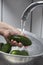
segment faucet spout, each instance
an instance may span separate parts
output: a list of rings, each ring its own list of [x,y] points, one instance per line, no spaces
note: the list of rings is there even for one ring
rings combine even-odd
[[[29,5],[24,11],[21,18],[23,21],[26,21],[28,14],[34,10],[37,6],[39,6],[43,5],[43,1],[37,1],[39,2],[35,2]]]

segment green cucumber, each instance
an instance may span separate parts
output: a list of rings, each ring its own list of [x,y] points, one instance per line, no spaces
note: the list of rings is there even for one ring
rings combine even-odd
[[[27,51],[23,50],[21,51],[21,55],[28,56],[29,55]]]
[[[11,47],[10,43],[7,43],[3,45],[1,49],[1,51],[6,52],[4,53],[9,53],[11,49]]]
[[[17,55],[21,55],[21,52],[18,50],[13,50],[9,53],[12,54]]]
[[[5,43],[0,43],[0,52],[1,50],[1,49],[4,44]]]
[[[29,55],[27,51],[23,50],[24,51],[17,50],[13,50],[9,53],[15,55],[19,55],[28,56]]]
[[[14,41],[21,42],[24,46],[28,46],[32,44],[31,40],[28,38],[24,36],[20,35],[12,35],[7,38],[11,41],[11,39],[16,40]]]

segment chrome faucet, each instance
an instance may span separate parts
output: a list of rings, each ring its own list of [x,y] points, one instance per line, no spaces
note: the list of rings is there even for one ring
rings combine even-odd
[[[38,6],[39,6],[43,5],[43,1],[37,1],[39,2],[35,2],[29,5],[24,11],[21,18],[23,21],[26,21],[27,18],[30,13]]]

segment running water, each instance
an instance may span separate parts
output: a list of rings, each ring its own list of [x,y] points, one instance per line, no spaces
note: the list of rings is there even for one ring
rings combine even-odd
[[[24,32],[25,30],[26,21],[21,20],[21,31]]]

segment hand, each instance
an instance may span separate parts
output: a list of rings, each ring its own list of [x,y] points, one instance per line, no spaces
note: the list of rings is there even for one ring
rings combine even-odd
[[[11,26],[5,23],[0,24],[3,26],[1,26],[0,30],[0,34],[4,36],[6,40],[6,41],[11,43],[11,45],[13,45],[21,47],[22,45],[22,43],[21,42],[17,43],[16,41],[12,39],[10,42],[8,38],[10,35],[18,34],[16,35],[21,35],[21,31],[18,30],[18,29]],[[2,24],[3,24],[4,25],[2,25]],[[23,34],[22,33],[22,35],[23,35]]]

